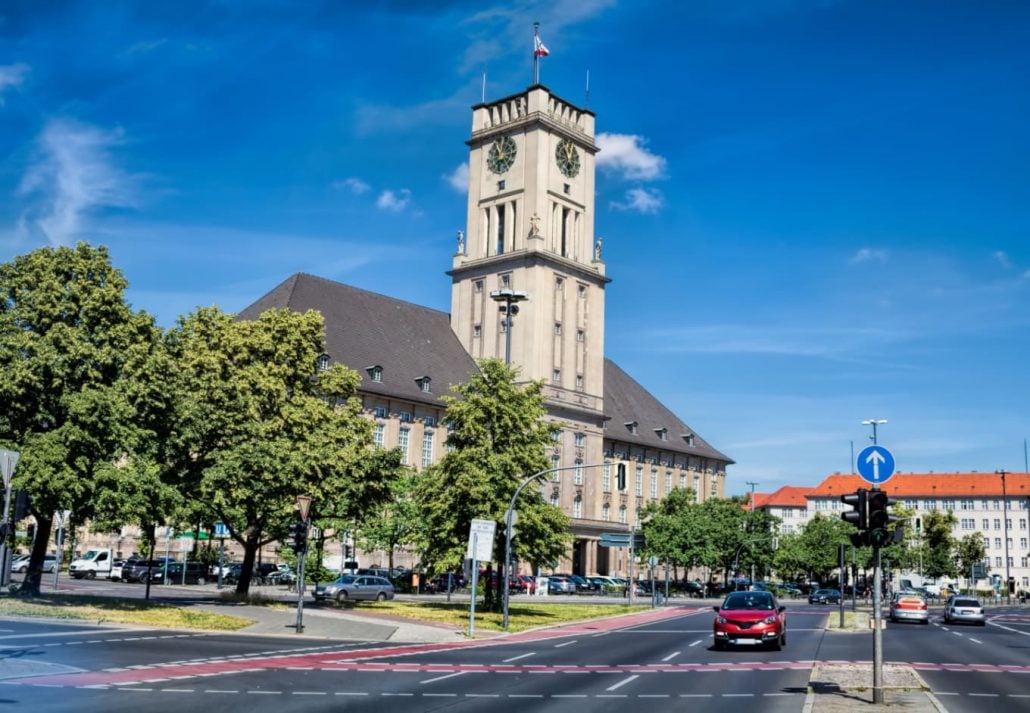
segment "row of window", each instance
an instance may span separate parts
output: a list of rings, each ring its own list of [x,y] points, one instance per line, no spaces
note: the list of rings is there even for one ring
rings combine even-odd
[[[993,549],[1003,549],[1007,546],[1010,550],[1013,549],[1013,539],[1008,537],[1004,545],[1001,537],[997,537],[993,539]],[[1028,545],[1028,540],[1025,536],[1019,539],[1019,546],[1020,550],[1026,550]],[[991,547],[991,538],[984,538],[986,547]]]
[[[1008,529],[1013,529],[1013,520],[1010,518],[1006,518],[1003,526],[1001,517],[993,519],[993,529],[997,530]],[[964,518],[960,520],[960,528],[970,530],[976,529],[976,522],[975,518]],[[984,517],[981,521],[983,531],[991,529],[992,520]],[[1027,527],[1027,519],[1022,517],[1019,521],[1019,529],[1024,531]]]
[[[933,499],[922,500],[909,498],[903,500],[903,506],[908,509],[915,510],[942,510],[955,511],[988,510],[1003,511],[1004,507],[1003,499],[945,499],[941,500]],[[1008,510],[1027,510],[1030,506],[1025,498],[1008,498]]]
[[[426,429],[423,433],[421,451],[421,465],[423,469],[427,468],[433,463],[434,455],[434,432]],[[398,441],[397,446],[401,453],[402,458],[401,462],[405,465],[410,465],[410,428],[400,428],[398,434]],[[373,430],[373,443],[376,448],[385,448],[385,424],[376,423]]]

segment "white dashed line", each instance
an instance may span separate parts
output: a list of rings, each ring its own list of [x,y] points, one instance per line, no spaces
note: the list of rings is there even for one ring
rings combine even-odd
[[[461,671],[425,680],[418,682],[421,684],[427,684],[451,678],[463,675],[463,674],[467,672]]]
[[[524,654],[507,659],[503,660],[503,663],[508,663],[523,659],[529,657],[534,656],[536,652],[530,652]]]
[[[555,645],[554,648],[560,648],[576,643],[576,640],[571,640],[573,641],[570,641]]]
[[[701,644],[703,640],[698,640],[688,645],[691,647],[693,647]]]
[[[681,653],[680,651],[676,651],[662,659],[660,660],[663,662],[667,662],[679,655]]]
[[[621,687],[635,680],[640,677],[637,675],[631,675],[631,676],[610,687],[605,690],[609,692],[616,690]]]

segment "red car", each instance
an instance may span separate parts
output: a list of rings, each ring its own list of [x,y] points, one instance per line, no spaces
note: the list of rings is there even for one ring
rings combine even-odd
[[[779,606],[772,593],[763,591],[742,591],[729,593],[721,606],[713,607],[717,614],[713,626],[714,648],[719,651],[729,646],[752,646],[767,645],[778,651],[786,644],[786,618],[784,606]]]
[[[535,594],[536,586],[536,578],[530,575],[518,575],[518,578],[521,582],[520,592],[521,590],[529,594]]]

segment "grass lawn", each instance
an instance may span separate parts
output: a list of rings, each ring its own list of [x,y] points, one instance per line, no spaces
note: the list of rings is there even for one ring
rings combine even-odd
[[[215,614],[186,608],[181,608],[137,600],[77,596],[71,597],[57,595],[26,599],[7,597],[0,599],[0,616],[25,616],[87,621],[99,624],[108,623],[129,624],[149,627],[235,631],[250,625],[253,621],[239,617]]]
[[[528,603],[510,603],[509,610],[509,631],[516,632],[537,627],[590,619],[607,617],[647,610],[647,606],[569,604]],[[362,603],[356,606],[357,611],[428,621],[453,627],[459,630],[468,628],[468,602],[425,602],[391,601],[382,603],[374,602]],[[477,604],[476,619],[476,629],[502,631],[502,613],[483,612]]]

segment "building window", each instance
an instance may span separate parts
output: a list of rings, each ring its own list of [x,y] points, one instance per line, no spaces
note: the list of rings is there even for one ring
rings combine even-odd
[[[626,524],[626,520],[627,514],[625,505],[621,505],[619,509],[618,521],[623,524]]]
[[[423,434],[421,454],[421,458],[422,468],[427,468],[433,463],[434,445],[433,431],[425,430]]]
[[[554,325],[554,334],[559,337],[562,333],[562,326],[560,322],[556,322]]]
[[[511,286],[511,276],[507,274],[501,275],[500,279],[500,283],[502,288]]]
[[[322,354],[318,357],[317,362],[317,372],[324,372],[328,370],[330,363],[330,356]]]
[[[573,502],[573,509],[572,514],[573,518],[580,519],[583,515],[582,499],[578,496]]]
[[[415,380],[419,387],[422,392],[427,393],[431,393],[431,380],[429,376],[424,376],[418,378]]]
[[[582,459],[575,459],[574,480],[574,485],[583,485],[583,463]]]
[[[578,286],[578,296],[581,298],[585,298],[587,293],[587,289],[586,286],[582,284]]]
[[[406,428],[402,428],[399,430],[398,441],[398,448],[401,453],[401,464],[406,465],[409,463],[409,442],[410,430]]]
[[[552,373],[552,383],[560,383],[561,379],[561,374],[560,369],[554,369]]]
[[[377,418],[387,418],[388,414],[387,408],[383,406],[375,406],[374,409],[374,416]]]
[[[554,470],[559,467],[560,463],[560,457],[556,454],[551,456],[551,466],[554,471],[551,475],[551,480],[555,482],[560,482],[560,471]]]
[[[497,190],[500,191],[504,190],[506,186],[506,181],[502,179],[497,182]]]
[[[982,522],[982,529],[986,530],[990,527],[989,523],[990,523],[989,519],[983,517]]]
[[[1028,545],[1028,541],[1026,537],[1021,537],[1019,542],[1021,543],[1019,545],[1020,549],[1026,550]]]
[[[679,488],[682,489],[686,489],[687,485],[686,484],[686,475],[681,473],[679,477]]]
[[[655,428],[654,431],[661,441],[668,441],[668,430],[663,427],[661,428]]]
[[[581,448],[585,446],[585,434],[578,432],[574,434],[574,443],[575,447]]]
[[[365,370],[368,373],[369,377],[372,382],[381,383],[383,380],[383,368],[377,365],[375,366],[369,367]]]
[[[563,186],[563,192],[567,195],[571,194],[571,189],[570,184],[564,183]]]
[[[1002,559],[1000,556],[996,557],[995,558],[995,566],[1000,568],[1002,565]]]
[[[473,338],[477,338],[481,337],[481,325],[477,324],[476,324],[474,325],[473,326]]]
[[[584,330],[580,329],[581,330],[577,330],[576,337],[576,341],[581,343],[585,341],[585,334]]]
[[[995,550],[996,549],[1001,549],[1002,547],[1002,542],[1001,538],[995,538],[994,543]]]
[[[652,468],[650,475],[650,497],[655,500],[658,496],[658,472],[656,468]]]
[[[637,465],[635,472],[635,496],[643,496],[643,470],[642,466]]]
[[[404,423],[410,423],[412,420],[412,416],[411,412],[401,411],[398,415],[400,421]]]
[[[628,430],[631,435],[636,435],[637,433],[638,424],[635,420],[630,422],[625,422],[624,424]]]
[[[474,283],[474,292],[478,294],[483,292],[484,284],[482,280],[476,280]]]
[[[641,521],[641,508],[637,507],[635,511],[635,518],[634,523],[638,525]]]
[[[602,520],[606,522],[610,521],[610,504],[606,502],[603,504],[602,511]]]
[[[558,277],[555,281],[555,289],[559,291],[563,289],[563,286],[564,282],[563,278]]]
[[[373,441],[375,448],[380,449],[384,447],[385,435],[385,426],[382,424],[376,424],[373,433]]]
[[[437,421],[436,417],[432,416],[425,416],[424,423],[426,427],[434,427],[437,425]]]
[[[602,476],[602,492],[611,492],[611,463],[606,461],[603,465]]]
[[[577,389],[582,389],[584,384],[583,376],[581,374],[577,374],[575,380],[575,384]]]
[[[555,507],[559,507],[559,497],[556,492],[552,492],[550,499],[550,504]]]
[[[665,474],[664,494],[667,495],[672,491],[673,487],[673,475],[671,471],[667,470]]]
[[[996,518],[995,520],[994,518],[994,529],[1001,529],[1001,522],[1000,518]]]
[[[557,428],[551,431],[551,440],[555,443],[560,444],[562,439],[562,430]]]
[[[683,440],[685,441],[687,446],[694,447],[694,433],[687,433],[682,435]]]

